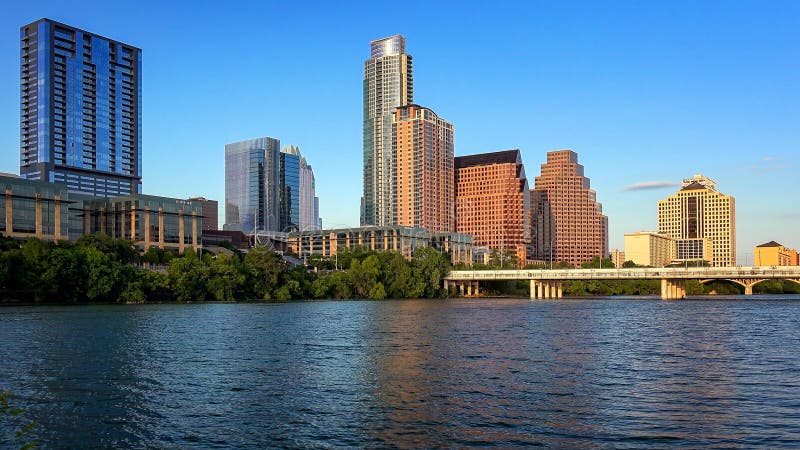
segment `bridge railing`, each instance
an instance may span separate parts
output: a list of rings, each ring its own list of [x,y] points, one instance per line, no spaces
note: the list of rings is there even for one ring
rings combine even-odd
[[[631,268],[609,269],[576,269],[534,270],[452,270],[446,279],[452,281],[469,280],[594,280],[639,279],[720,279],[743,278],[800,278],[800,266],[766,266],[762,267],[718,267],[696,268]]]

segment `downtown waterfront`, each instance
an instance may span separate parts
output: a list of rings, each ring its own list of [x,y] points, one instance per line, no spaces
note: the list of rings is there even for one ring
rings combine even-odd
[[[667,446],[796,448],[800,443],[800,361],[796,353],[800,339],[800,296],[755,296],[748,299],[720,298],[666,302],[644,298],[535,301],[508,299],[301,302],[277,304],[199,304],[5,307],[0,318],[0,378],[3,388],[13,391],[12,404],[24,410],[20,423],[36,422],[24,439],[45,448],[106,448],[421,447],[524,446],[653,448]],[[1,422],[0,434],[7,436],[9,422]]]

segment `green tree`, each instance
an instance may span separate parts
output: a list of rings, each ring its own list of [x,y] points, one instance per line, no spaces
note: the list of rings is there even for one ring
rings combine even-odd
[[[442,298],[447,296],[447,292],[443,287],[443,278],[451,271],[451,265],[449,256],[434,249],[429,247],[425,247],[416,250],[413,255],[412,262],[412,271],[414,279],[414,287],[410,293],[416,297],[427,298]]]
[[[504,269],[508,270],[517,269],[519,261],[515,251],[507,248],[503,249],[498,249],[495,248],[491,249],[488,266],[492,269]]]
[[[71,303],[83,299],[85,286],[83,284],[85,266],[78,252],[73,249],[65,248],[54,248],[48,256],[48,260],[44,271],[41,275],[41,283],[46,296],[50,300],[54,300]]]
[[[355,294],[360,298],[370,298],[370,293],[377,281],[380,271],[380,261],[375,254],[366,257],[363,261],[353,258],[348,273],[349,278]]]
[[[242,294],[245,284],[246,279],[243,266],[237,257],[230,257],[223,255],[219,255],[210,262],[210,277],[208,283],[208,288],[211,295],[215,300],[222,301],[234,301]]]
[[[85,296],[90,301],[112,301],[117,300],[112,295],[117,289],[117,284],[120,279],[119,274],[119,265],[115,263],[107,254],[96,248],[92,247],[83,247],[78,250],[84,260],[85,266]]]
[[[249,251],[245,257],[245,265],[246,269],[249,273],[250,287],[251,294],[257,298],[266,300],[271,299],[275,289],[277,289],[281,273],[286,269],[281,256],[269,249],[263,248],[254,248]]]
[[[167,272],[174,296],[177,301],[185,302],[190,301],[205,301],[208,291],[208,280],[209,270],[196,254],[192,252],[187,252],[182,258],[176,258],[171,261]]]
[[[132,242],[124,239],[114,239],[105,234],[100,232],[82,236],[76,241],[75,245],[79,248],[94,248],[110,256],[111,260],[125,264],[132,263],[138,261],[139,255],[138,251],[134,248]]]
[[[583,268],[601,268],[606,269],[615,268],[615,266],[611,260],[607,258],[602,258],[602,265],[599,256],[594,256],[591,261],[584,262],[581,266]]]

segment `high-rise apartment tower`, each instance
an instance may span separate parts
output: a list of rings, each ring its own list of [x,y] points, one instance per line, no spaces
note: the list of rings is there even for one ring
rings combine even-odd
[[[22,178],[65,183],[70,191],[100,197],[136,194],[141,190],[141,49],[48,19],[41,19],[20,28],[21,60],[20,171]]]
[[[716,184],[713,180],[702,175],[696,175],[691,178],[683,180],[681,189],[677,193],[658,202],[658,231],[675,239],[677,250],[676,259],[681,260],[703,259],[718,267],[736,266],[735,248],[735,199],[717,191]]]
[[[392,177],[395,172],[395,161],[392,154],[392,123],[395,108],[410,104],[413,100],[412,57],[405,53],[405,39],[401,34],[372,41],[370,57],[364,64],[363,99],[363,193],[361,201],[361,225],[391,225],[396,199],[396,195],[393,189]]]
[[[590,189],[590,179],[584,176],[584,167],[578,163],[578,155],[570,150],[560,150],[547,153],[547,162],[541,165],[541,175],[535,178],[535,186],[531,193],[532,225],[532,241],[533,259],[556,262],[565,261],[577,267],[595,257],[607,258],[608,252],[608,219],[602,212],[602,204],[596,201],[596,192]]]
[[[395,161],[395,172],[391,178],[396,200],[392,208],[392,224],[396,225],[423,228],[435,232],[448,232],[454,230],[454,128],[452,124],[439,117],[430,109],[413,104],[395,109],[392,125],[392,151]]]

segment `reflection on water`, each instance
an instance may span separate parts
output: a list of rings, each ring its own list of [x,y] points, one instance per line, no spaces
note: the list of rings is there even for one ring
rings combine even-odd
[[[476,300],[299,303],[272,305],[169,305],[0,308],[0,388],[14,390],[28,416],[39,421],[35,439],[45,447],[181,447],[214,448],[279,446],[298,447],[459,447],[492,444],[508,447],[543,445],[568,447],[613,446],[649,448],[677,445],[689,446],[798,447],[800,438],[800,299],[665,302],[639,299],[578,301]]]

